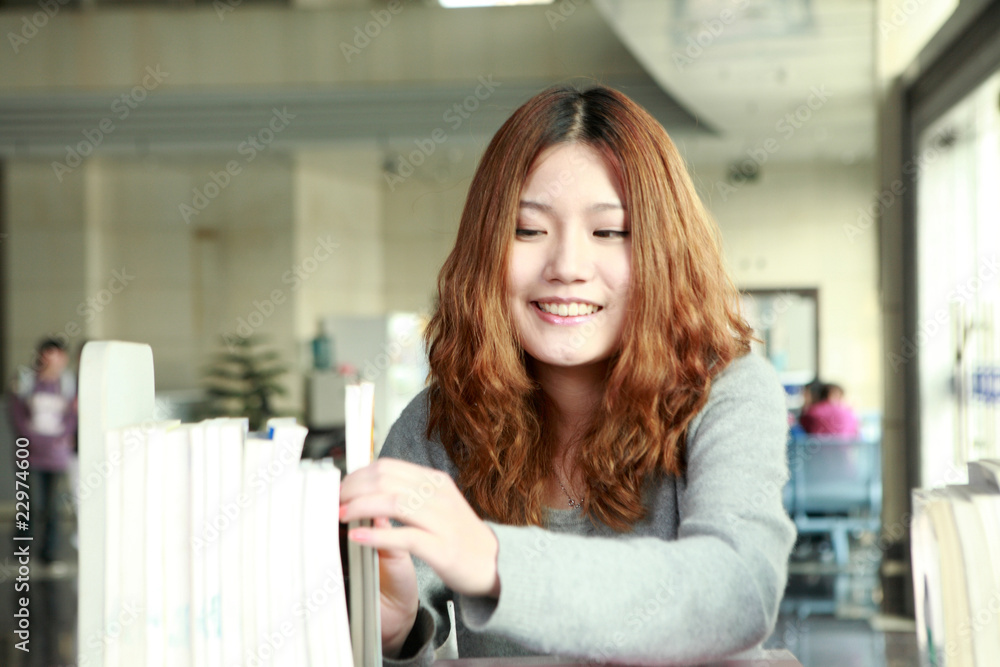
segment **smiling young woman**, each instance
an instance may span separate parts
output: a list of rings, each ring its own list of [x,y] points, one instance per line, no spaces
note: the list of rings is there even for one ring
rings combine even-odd
[[[618,662],[687,662],[720,658],[761,643],[775,623],[795,531],[782,506],[787,428],[783,392],[767,362],[748,353],[751,330],[737,312],[737,293],[724,267],[715,225],[702,206],[671,139],[649,114],[616,90],[557,88],[544,91],[519,108],[492,139],[473,179],[455,244],[438,278],[439,299],[427,330],[430,382],[392,427],[378,462],[343,479],[341,519],[374,518],[375,528],[352,531],[349,537],[380,548],[383,644],[388,664],[430,663],[436,647],[455,629],[460,657],[555,654]],[[447,601],[459,605],[456,629],[448,622]]]
[[[507,294],[519,271],[509,269],[528,243],[514,242],[519,223],[544,216],[521,203],[536,198],[568,201],[572,195],[617,201],[628,220],[627,260],[628,296],[611,304],[607,314],[620,321],[620,345],[603,373],[602,400],[591,409],[589,423],[577,426],[587,447],[581,449],[576,476],[588,487],[578,491],[587,512],[613,528],[624,529],[643,516],[642,484],[652,472],[680,473],[682,433],[707,398],[713,366],[718,370],[749,349],[750,329],[736,311],[736,292],[723,265],[715,224],[702,207],[678,152],[662,127],[640,107],[619,92],[601,88],[582,93],[559,87],[540,94],[516,111],[491,141],[472,183],[455,245],[439,277],[439,304],[428,331],[431,371],[429,427],[436,432],[454,460],[463,460],[460,484],[471,503],[485,515],[503,523],[543,525],[542,500],[553,466],[554,432],[544,429],[544,411],[553,409],[532,373],[531,354],[521,345],[524,304],[508,304]],[[588,193],[578,172],[586,166],[605,173],[603,197]],[[569,344],[584,339],[588,346],[608,332],[610,322],[563,334]],[[566,155],[565,164],[547,165],[553,153]]]

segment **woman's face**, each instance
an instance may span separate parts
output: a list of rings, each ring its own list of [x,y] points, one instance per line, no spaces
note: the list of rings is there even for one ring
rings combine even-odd
[[[508,300],[520,344],[529,355],[542,364],[565,367],[585,365],[606,360],[617,350],[626,310],[630,271],[629,221],[618,186],[599,152],[581,143],[556,144],[539,155],[522,190],[517,224],[508,267]]]

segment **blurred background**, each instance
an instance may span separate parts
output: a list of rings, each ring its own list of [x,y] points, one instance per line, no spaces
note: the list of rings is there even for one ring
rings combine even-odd
[[[478,158],[499,124],[526,99],[552,83],[603,84],[621,89],[658,117],[684,155],[703,199],[721,227],[726,257],[761,345],[785,383],[792,426],[811,401],[808,384],[834,381],[859,422],[851,439],[866,464],[835,484],[842,503],[801,504],[810,491],[789,489],[786,503],[802,532],[781,622],[770,645],[790,648],[805,665],[915,664],[908,548],[909,489],[963,479],[966,459],[998,455],[999,338],[996,327],[1000,233],[1000,3],[975,0],[560,0],[551,3],[424,0],[0,0],[0,375],[5,382],[30,370],[43,336],[63,342],[72,368],[84,340],[111,339],[145,342],[153,347],[158,405],[164,416],[194,419],[260,387],[218,389],[228,362],[264,370],[273,412],[296,415],[312,428],[311,452],[319,456],[340,446],[344,381],[374,379],[379,387],[376,428],[379,441],[406,401],[421,388],[426,371],[420,337]],[[51,618],[51,657],[14,655],[9,634],[0,639],[0,663],[19,665],[72,663],[75,640],[73,546],[67,540],[36,619]],[[0,506],[13,518],[13,430],[4,421],[0,452]],[[14,594],[7,560],[0,609]],[[73,504],[62,503],[63,528],[72,535]]]

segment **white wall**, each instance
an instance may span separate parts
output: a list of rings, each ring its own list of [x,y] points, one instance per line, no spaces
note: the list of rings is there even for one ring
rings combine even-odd
[[[850,228],[857,220],[858,210],[868,205],[874,194],[872,186],[873,172],[872,164],[771,164],[762,167],[758,181],[733,185],[735,192],[717,185],[726,181],[724,166],[696,166],[693,170],[700,191],[722,230],[725,253],[735,282],[739,288],[815,287],[819,289],[820,351],[821,379],[844,385],[848,401],[862,410],[882,410],[881,319],[877,286],[878,266],[877,235],[872,227],[856,235]]]
[[[385,279],[387,309],[429,313],[437,293],[437,276],[454,243],[466,197],[479,152],[471,147],[466,146],[457,151],[456,159],[443,165],[428,165],[418,169],[407,179],[384,184],[385,211],[384,244],[387,269]]]
[[[329,315],[375,315],[384,312],[385,265],[382,233],[383,204],[380,180],[381,154],[373,144],[359,144],[297,154],[294,187],[295,209],[295,261],[285,270],[293,272],[281,287],[297,295],[296,337],[302,341],[316,335],[319,318]]]
[[[84,253],[85,241],[84,220],[87,207],[87,182],[80,170],[68,175],[60,182],[46,162],[31,161],[8,163],[4,200],[7,205],[5,250],[7,258],[8,313],[3,325],[9,341],[5,366],[12,371],[20,364],[32,364],[34,346],[43,333],[60,333],[74,350],[87,331],[88,324],[77,309],[86,308],[87,271]]]

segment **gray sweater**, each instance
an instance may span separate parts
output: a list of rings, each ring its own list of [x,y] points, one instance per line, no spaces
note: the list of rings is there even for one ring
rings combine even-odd
[[[427,665],[434,661],[434,648],[443,644],[451,631],[446,602],[454,600],[458,655],[442,656],[459,658],[548,654],[609,662],[691,664],[728,656],[757,646],[772,632],[786,581],[788,557],[796,532],[782,506],[782,488],[788,476],[786,461],[787,420],[783,392],[770,365],[755,354],[739,358],[714,379],[707,405],[692,419],[687,436],[686,473],[681,477],[661,475],[647,488],[648,516],[629,533],[618,533],[575,510],[547,510],[548,529],[488,523],[498,539],[499,600],[454,595],[425,563],[415,558],[422,607],[400,660],[385,659],[385,665]],[[445,471],[457,480],[457,470],[439,442],[426,440],[427,404],[425,391],[413,400],[391,429],[380,454]]]

